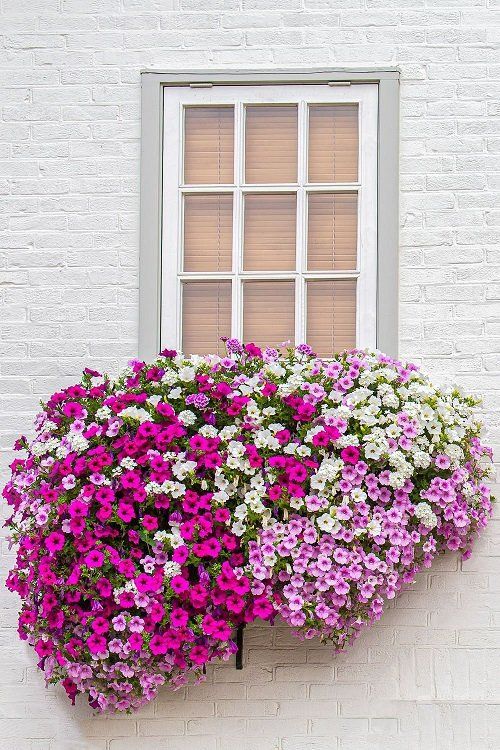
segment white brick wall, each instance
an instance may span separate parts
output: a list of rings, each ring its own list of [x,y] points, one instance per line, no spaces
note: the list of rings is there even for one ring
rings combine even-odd
[[[39,399],[76,376],[87,363],[114,370],[136,352],[139,182],[139,69],[147,68],[400,65],[402,74],[401,197],[401,351],[435,373],[449,375],[483,396],[491,441],[500,443],[500,226],[499,193],[500,109],[499,0],[84,0],[1,0],[0,29],[0,444],[4,469],[14,435],[28,428]],[[250,628],[246,638],[246,669],[241,673],[226,665],[209,670],[208,683],[173,694],[164,689],[159,699],[135,717],[98,719],[82,706],[73,711],[59,690],[44,690],[33,655],[15,639],[16,598],[0,592],[1,706],[0,750],[350,750],[494,750],[500,747],[500,534],[496,520],[481,541],[472,559],[463,565],[452,555],[440,561],[391,607],[379,625],[363,635],[355,648],[337,658],[316,642],[299,644],[283,628]],[[3,570],[10,554],[3,546]]]

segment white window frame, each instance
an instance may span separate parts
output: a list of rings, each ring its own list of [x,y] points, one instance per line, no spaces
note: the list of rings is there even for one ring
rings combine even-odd
[[[197,279],[296,278],[296,342],[305,341],[305,278],[357,278],[357,346],[379,347],[390,354],[397,354],[398,271],[397,258],[398,72],[386,71],[326,71],[234,74],[210,73],[167,74],[152,72],[143,73],[141,189],[140,325],[139,354],[146,359],[154,356],[161,347],[179,348],[181,341],[181,281],[186,278]],[[241,195],[242,189],[243,102],[254,102],[299,103],[299,140],[300,148],[297,229],[298,264],[296,273],[266,273],[242,272],[240,263],[237,274],[183,273],[180,266],[181,253],[179,191],[182,148],[182,105],[187,104],[235,104],[235,139],[240,148],[235,150],[235,184],[217,186],[216,191],[235,190],[233,226],[235,248],[241,245],[242,225]],[[307,102],[357,102],[360,109],[360,133],[359,184],[305,185],[306,157],[304,139]],[[335,191],[358,190],[358,267],[356,272],[305,272],[305,253],[307,229],[305,190]],[[232,335],[242,336],[241,283],[233,283]],[[269,186],[244,186],[245,192],[269,190]],[[183,186],[182,190],[208,192],[205,186]],[[290,191],[290,185],[277,185],[275,190]]]
[[[182,281],[228,280],[232,282],[232,336],[241,339],[243,335],[243,281],[250,280],[295,280],[295,344],[304,343],[306,339],[306,280],[357,279],[356,318],[356,346],[376,348],[376,300],[377,248],[376,235],[377,167],[376,151],[377,129],[377,86],[369,83],[354,87],[333,88],[322,85],[279,84],[262,86],[233,86],[202,88],[178,87],[164,90],[163,235],[161,347],[182,349]],[[296,104],[298,108],[298,183],[278,184],[245,184],[244,175],[245,106],[256,104]],[[244,199],[250,193],[287,193],[297,190],[296,267],[294,272],[251,272],[243,270],[243,245]],[[315,104],[354,104],[358,106],[359,130],[358,181],[351,183],[307,183],[307,139],[309,106]],[[185,108],[189,106],[220,106],[234,106],[235,145],[234,152],[234,183],[212,187],[201,185],[187,185],[183,180],[184,124]],[[358,196],[357,268],[352,271],[311,272],[306,270],[307,256],[307,195],[313,193],[355,192]],[[183,197],[189,193],[233,193],[233,271],[229,273],[188,272],[182,271],[183,247]]]

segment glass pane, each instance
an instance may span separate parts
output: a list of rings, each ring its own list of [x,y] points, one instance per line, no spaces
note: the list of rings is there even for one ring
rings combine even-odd
[[[190,194],[184,196],[184,270],[190,272],[213,271],[231,271],[232,265],[232,217],[233,205],[232,194]]]
[[[231,337],[231,281],[210,281],[208,282],[187,282],[183,284],[182,315],[183,336],[182,349],[185,354],[196,354],[225,353],[225,346],[220,340],[221,336]]]
[[[308,168],[309,182],[355,182],[358,178],[358,104],[349,104],[347,105],[310,105],[309,110],[309,163]]]
[[[265,271],[294,270],[296,254],[296,194],[247,194],[245,198],[244,233],[244,270],[251,271]]]
[[[290,340],[293,344],[295,337],[295,283],[291,281],[249,281],[243,283],[243,307],[244,329],[243,337],[245,342],[252,342],[260,346],[269,346],[276,347],[284,341]]]
[[[307,342],[319,356],[328,357],[337,352],[355,347],[356,341],[356,280],[341,280],[307,281]]]
[[[308,198],[308,259],[307,264],[308,270],[317,271],[342,270],[355,270],[357,263],[357,193],[309,193]]]
[[[184,182],[188,184],[233,184],[234,162],[234,108],[225,106],[213,107],[185,107],[184,171]]]
[[[297,181],[298,125],[297,105],[257,106],[247,105],[246,110],[245,141],[245,178],[247,183],[288,183]]]

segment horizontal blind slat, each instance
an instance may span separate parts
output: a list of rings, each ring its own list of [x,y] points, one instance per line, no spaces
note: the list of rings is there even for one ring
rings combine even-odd
[[[245,139],[245,181],[250,184],[255,183],[279,183],[296,182],[297,178],[298,140],[298,110],[296,105],[255,106],[246,105]]]
[[[185,108],[184,136],[184,182],[188,184],[233,184],[234,164],[234,108],[230,106],[189,106]]]
[[[307,342],[319,356],[330,357],[336,352],[355,347],[356,343],[356,280],[326,280],[324,281],[307,281]]]
[[[231,194],[193,194],[184,196],[184,271],[192,272],[215,271],[231,271],[232,261],[233,198]]]
[[[295,285],[293,281],[249,281],[243,283],[243,300],[244,340],[262,346],[276,347],[282,342],[287,340],[294,341],[295,319]]]
[[[334,182],[356,182],[358,178],[358,104],[309,105],[309,114],[308,178],[311,183]]]
[[[206,282],[183,282],[183,291],[182,322],[183,332],[182,351],[187,354],[200,354],[217,353],[222,354],[226,351],[224,345],[219,338],[231,336],[231,281],[225,281],[217,282],[210,281]]]
[[[311,271],[347,270],[356,270],[357,262],[357,193],[310,193],[308,197],[308,231],[307,268]]]
[[[244,269],[248,271],[270,271],[295,270],[296,248],[296,194],[246,194],[244,202]]]

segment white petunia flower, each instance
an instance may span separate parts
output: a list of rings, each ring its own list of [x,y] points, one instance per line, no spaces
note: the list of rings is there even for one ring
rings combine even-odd
[[[370,442],[365,445],[364,450],[365,455],[366,459],[378,460],[383,454],[383,449],[380,445]]]
[[[351,491],[351,496],[354,502],[357,503],[362,502],[366,500],[367,496],[366,492],[364,491],[360,488],[356,488]]]
[[[232,532],[237,536],[241,537],[245,532],[246,530],[246,525],[242,523],[244,522],[238,521],[234,523],[233,524],[231,528]]]
[[[31,451],[33,455],[38,457],[43,455],[48,452],[47,443],[37,442],[36,443],[32,443],[31,447]]]
[[[88,440],[80,433],[69,433],[67,438],[71,445],[72,449],[78,453],[82,453],[87,450],[90,444]]]
[[[107,406],[102,406],[97,410],[95,414],[95,418],[99,421],[105,421],[109,419],[112,415],[112,413],[111,409]]]
[[[415,514],[418,519],[422,522],[422,524],[429,528],[434,528],[437,524],[437,517],[429,504],[424,502],[419,502],[415,507]]]
[[[245,446],[242,442],[236,441],[230,441],[228,445],[228,452],[231,456],[236,457],[241,457],[245,455]]]
[[[142,423],[150,419],[150,414],[144,409],[134,406],[129,406],[122,410],[119,415],[122,418],[127,418],[136,420]]]
[[[311,455],[312,451],[310,447],[305,445],[301,445],[296,449],[296,454],[301,457],[306,457]]]
[[[372,519],[367,525],[366,529],[369,534],[374,537],[378,536],[381,532],[382,528],[380,523],[376,520]]]
[[[184,425],[193,425],[196,421],[196,415],[192,411],[188,410],[184,410],[179,413],[178,418],[180,422]]]
[[[179,379],[178,375],[176,371],[172,369],[168,369],[163,375],[161,379],[162,383],[170,386],[175,384]]]
[[[210,438],[217,437],[218,433],[216,428],[214,426],[210,425],[206,424],[208,425],[204,425],[200,428],[199,432],[203,437]]]
[[[182,481],[188,474],[196,469],[197,465],[196,461],[185,461],[179,460],[173,465],[172,470],[173,473],[176,478]]]
[[[137,465],[137,462],[133,459],[131,457],[127,456],[120,461],[120,466],[121,466],[126,469],[130,470],[134,469]]]
[[[234,425],[228,425],[221,429],[219,433],[220,440],[226,441],[230,440],[236,435],[239,430],[238,426]],[[216,435],[210,435],[211,437]],[[206,433],[201,433],[204,434]]]
[[[182,570],[181,566],[177,563],[173,561],[168,561],[163,565],[164,575],[166,579],[170,579],[180,574]]]
[[[195,379],[196,375],[196,371],[195,367],[184,366],[180,368],[178,372],[178,376],[181,381],[186,382],[191,382]]]
[[[325,513],[320,516],[316,519],[316,523],[319,528],[323,531],[327,533],[334,533],[339,530],[341,525],[339,521],[331,516],[330,514]]]

